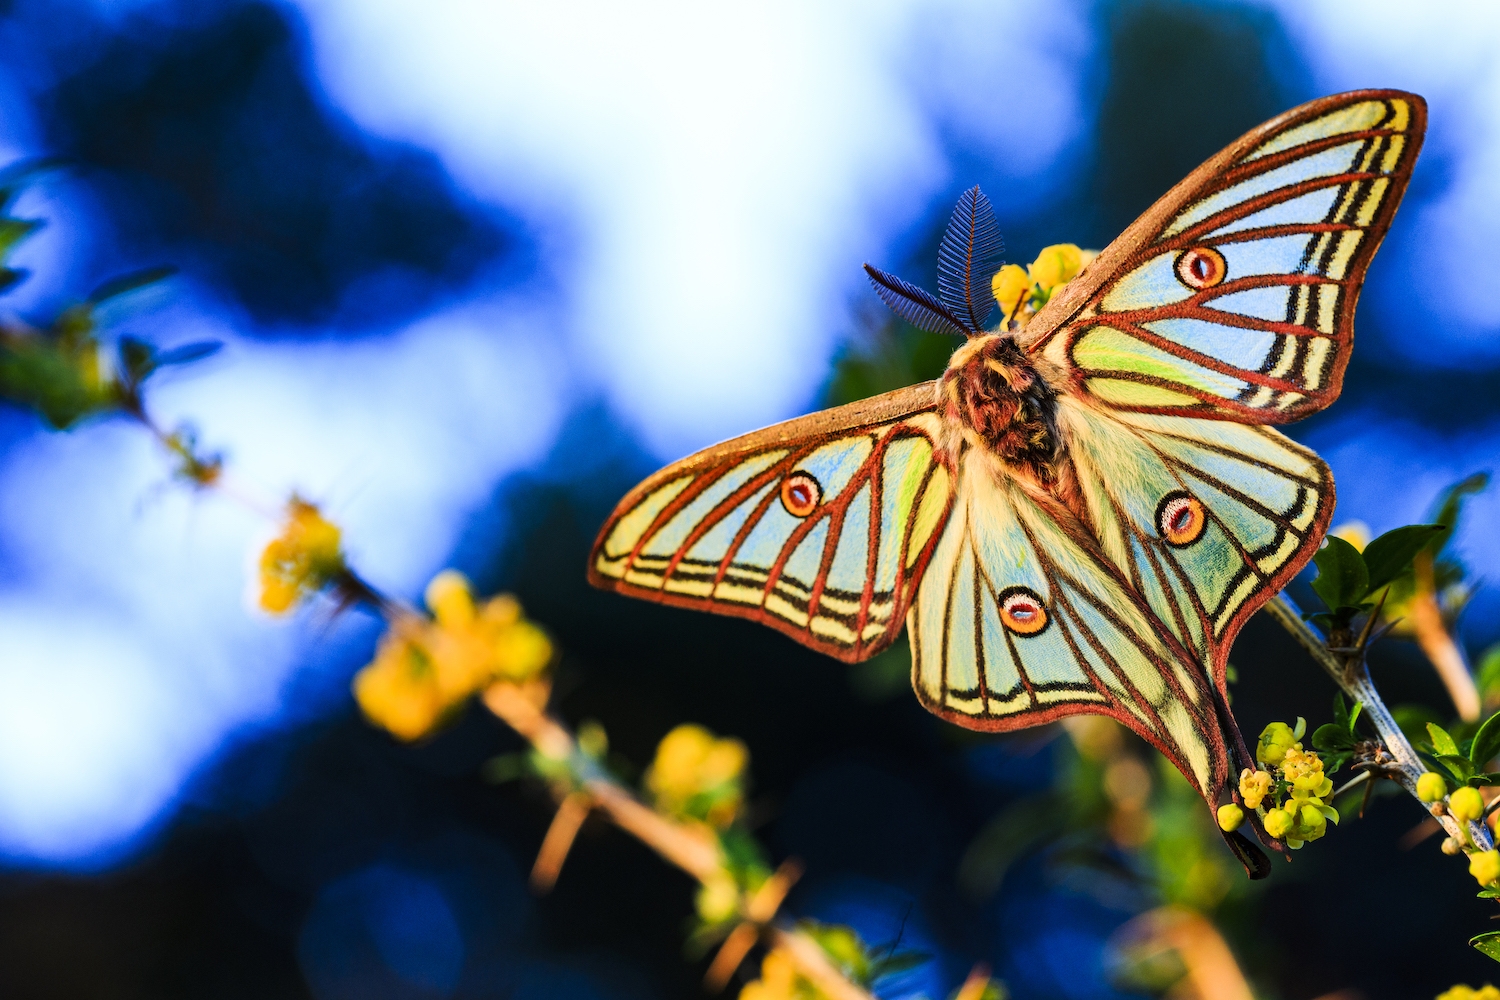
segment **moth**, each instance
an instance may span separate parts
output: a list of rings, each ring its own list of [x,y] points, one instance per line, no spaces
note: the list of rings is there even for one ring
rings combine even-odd
[[[976,187],[962,196],[940,247],[937,295],[866,265],[876,291],[902,317],[921,328],[963,338],[941,378],[789,421],[711,447],[659,471],[626,495],[602,528],[590,557],[589,579],[596,586],[656,602],[755,619],[841,661],[864,661],[908,632],[914,693],[929,711],[971,730],[1011,731],[1087,711],[1118,719],[1166,755],[1213,807],[1233,798],[1240,768],[1256,766],[1228,706],[1227,654],[1243,623],[1305,565],[1323,539],[1335,503],[1332,473],[1316,455],[1272,428],[1323,409],[1338,396],[1352,346],[1355,303],[1366,272],[1403,195],[1425,132],[1423,98],[1393,90],[1362,90],[1315,100],[1270,120],[1222,150],[1176,185],[1023,324],[1003,316],[990,328],[1000,238],[992,209]],[[1268,873],[1267,856],[1239,832],[1224,836],[1253,878]],[[1247,811],[1259,839],[1277,849],[1252,812]]]

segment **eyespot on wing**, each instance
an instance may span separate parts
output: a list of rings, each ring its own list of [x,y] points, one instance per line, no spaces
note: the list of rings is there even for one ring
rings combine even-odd
[[[1201,502],[1185,491],[1173,491],[1162,498],[1156,513],[1156,527],[1161,538],[1173,547],[1184,547],[1195,542],[1201,537],[1206,526],[1206,512]]]
[[[998,597],[1001,621],[1009,631],[1019,636],[1027,637],[1037,635],[1045,630],[1050,620],[1043,599],[1028,587],[1014,586],[1006,589]]]
[[[1224,281],[1227,273],[1227,266],[1224,256],[1217,250],[1211,247],[1203,246],[1190,248],[1182,252],[1178,257],[1175,264],[1175,272],[1182,283],[1195,290],[1201,290],[1216,286]]]
[[[795,517],[805,518],[821,503],[822,494],[821,486],[813,476],[804,472],[794,472],[783,480],[780,492],[781,501],[786,510]]]

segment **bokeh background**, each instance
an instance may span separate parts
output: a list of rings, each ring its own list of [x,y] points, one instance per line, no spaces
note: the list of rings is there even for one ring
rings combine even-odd
[[[299,489],[342,525],[354,564],[378,586],[413,599],[438,568],[459,567],[484,591],[513,590],[564,650],[556,706],[567,719],[602,721],[619,753],[643,764],[664,732],[688,719],[743,738],[752,752],[758,834],[774,855],[806,862],[789,909],[935,956],[882,994],[946,996],[975,961],[988,961],[1018,999],[1130,996],[1111,971],[1111,935],[1150,899],[1057,876],[1043,843],[1013,865],[997,893],[966,892],[957,875],[965,850],[1007,804],[1051,785],[1055,740],[969,738],[929,717],[887,677],[822,660],[771,631],[590,592],[582,574],[588,543],[615,500],[641,476],[694,448],[825,403],[836,361],[879,352],[892,327],[859,271],[865,259],[931,285],[936,241],[958,191],[978,182],[993,199],[1014,262],[1055,241],[1100,248],[1190,168],[1251,126],[1303,100],[1359,86],[1403,87],[1429,99],[1431,128],[1409,194],[1367,282],[1342,401],[1291,431],[1330,460],[1339,482],[1339,515],[1380,530],[1419,519],[1444,485],[1491,464],[1500,446],[1500,188],[1500,14],[1484,3],[964,2],[693,4],[9,0],[0,6],[0,161],[65,157],[25,193],[17,210],[48,224],[15,258],[33,274],[0,304],[18,316],[46,316],[119,272],[171,262],[180,276],[119,306],[109,329],[170,344],[217,338],[227,349],[156,384],[150,401],[164,424],[190,420],[240,479],[273,498]],[[0,409],[0,992],[13,997],[697,997],[703,966],[681,956],[692,884],[617,831],[587,826],[554,894],[538,901],[523,883],[552,806],[538,788],[485,783],[482,762],[520,743],[483,712],[410,749],[360,719],[347,684],[370,655],[379,623],[322,606],[286,624],[254,614],[246,597],[247,562],[273,527],[240,507],[172,485],[164,457],[137,427],[109,419],[57,434],[25,410]],[[1306,850],[1224,917],[1242,962],[1266,998],[1415,998],[1500,972],[1464,942],[1491,924],[1459,862],[1397,843],[1421,815],[1395,798]],[[1252,735],[1270,718],[1326,720],[1332,687],[1274,626],[1253,621],[1237,650],[1236,710]],[[1476,497],[1455,547],[1479,577],[1500,573],[1500,500]],[[1393,642],[1375,664],[1390,698],[1447,703],[1420,655]],[[1480,588],[1462,623],[1472,651],[1500,638],[1500,598]]]

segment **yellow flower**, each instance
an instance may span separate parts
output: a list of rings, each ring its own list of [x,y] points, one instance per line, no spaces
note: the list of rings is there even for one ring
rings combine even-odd
[[[1292,729],[1283,723],[1274,722],[1265,727],[1258,741],[1256,755],[1259,761],[1274,766],[1280,765],[1285,757],[1288,750],[1297,744]]]
[[[1362,552],[1371,540],[1371,532],[1369,526],[1360,521],[1349,521],[1335,528],[1329,533],[1348,542],[1359,551]]]
[[[1500,990],[1489,984],[1477,989],[1468,986],[1464,984],[1458,984],[1438,996],[1434,1000],[1500,1000]]]
[[[1481,886],[1487,886],[1496,881],[1500,876],[1500,851],[1492,850],[1472,853],[1469,857],[1469,871]]]
[[[1454,791],[1449,797],[1449,808],[1454,818],[1462,822],[1476,821],[1483,815],[1484,807],[1483,797],[1477,789],[1465,786]]]
[[[316,506],[295,496],[289,502],[281,533],[265,547],[259,561],[260,607],[273,614],[284,613],[303,596],[321,589],[344,569],[340,529],[323,517]]]
[[[1272,776],[1267,771],[1261,770],[1252,771],[1247,768],[1242,771],[1239,784],[1239,791],[1247,807],[1253,810],[1259,808],[1263,800],[1269,793],[1272,783]]]
[[[1290,833],[1290,837],[1304,842],[1313,841],[1321,838],[1326,833],[1327,819],[1319,807],[1312,804],[1304,804],[1296,812],[1296,826]]]
[[[461,574],[452,570],[446,570],[441,572],[430,581],[424,593],[425,602],[437,621],[442,625],[454,627],[465,627],[471,624],[475,617],[475,607],[468,580]]]
[[[1042,291],[1044,295],[1050,293],[1057,287],[1067,282],[1077,275],[1083,266],[1083,254],[1079,247],[1073,244],[1058,244],[1044,248],[1028,268],[1029,277]]]
[[[1265,813],[1264,824],[1266,830],[1272,837],[1279,838],[1283,837],[1292,829],[1294,822],[1292,815],[1284,809],[1274,808]]]
[[[398,623],[380,640],[374,660],[357,674],[353,684],[356,700],[367,717],[399,738],[408,741],[415,740],[430,730],[447,705],[438,685],[431,654],[422,646],[419,623]]]
[[[1418,778],[1416,785],[1417,794],[1420,800],[1425,803],[1430,803],[1438,801],[1443,798],[1447,791],[1444,779],[1439,775],[1433,772],[1426,772]]]
[[[355,679],[355,696],[368,717],[402,739],[412,740],[424,734],[453,708],[478,690],[500,680],[523,682],[538,676],[552,659],[552,645],[543,631],[522,616],[519,604],[510,595],[499,595],[477,608],[467,580],[453,571],[444,571],[430,583],[425,596],[434,618],[408,617],[395,623],[378,648],[376,657]]]
[[[701,918],[707,923],[716,924],[728,921],[739,914],[741,899],[739,889],[732,877],[725,875],[701,884],[696,897],[696,907]]]
[[[992,278],[992,292],[1005,318],[1009,318],[1016,310],[1023,297],[1029,297],[1032,291],[1032,282],[1025,269],[1018,265],[1010,264],[1000,269]]]
[[[1314,790],[1325,780],[1323,773],[1323,763],[1315,751],[1304,750],[1300,743],[1293,743],[1285,752],[1281,763],[1284,777],[1290,782],[1299,783],[1304,790],[1317,794]]]
[[[1237,829],[1244,822],[1244,812],[1241,807],[1233,803],[1228,803],[1218,808],[1216,816],[1219,827],[1227,833]]]
[[[671,731],[660,743],[653,763],[646,776],[646,784],[658,808],[670,814],[691,816],[721,828],[732,823],[743,802],[742,776],[748,761],[748,752],[741,741],[729,738],[719,739],[701,726],[684,724]]]
[[[808,981],[798,974],[792,960],[787,953],[780,949],[773,949],[762,959],[761,978],[744,985],[738,1000],[808,1000],[821,995]]]

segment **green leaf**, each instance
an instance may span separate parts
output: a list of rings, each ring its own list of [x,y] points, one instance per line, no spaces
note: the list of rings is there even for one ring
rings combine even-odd
[[[1356,734],[1356,726],[1363,708],[1363,701],[1356,701],[1349,715],[1347,723],[1348,731],[1353,738]]]
[[[111,279],[95,289],[88,299],[90,303],[97,304],[158,282],[177,273],[178,268],[171,266],[160,266],[130,273]]]
[[[1437,758],[1459,782],[1465,783],[1477,773],[1474,765],[1468,757],[1456,754],[1440,754]]]
[[[1341,538],[1330,535],[1315,557],[1319,572],[1311,587],[1330,609],[1336,609],[1357,605],[1367,591],[1369,575],[1363,557],[1353,545]]]
[[[33,220],[24,220],[6,217],[0,219],[0,260],[4,258],[11,250],[44,225],[43,221]]]
[[[1313,747],[1320,752],[1330,752],[1351,749],[1354,745],[1354,741],[1345,727],[1336,723],[1329,723],[1321,726],[1313,733],[1312,740]]]
[[[1352,759],[1353,755],[1351,751],[1335,751],[1323,755],[1324,773],[1329,776],[1335,774]]]
[[[138,338],[126,335],[119,338],[117,346],[122,368],[131,382],[138,383],[148,376],[157,366],[157,357],[154,347],[147,342]]]
[[[872,984],[883,978],[918,967],[930,961],[932,955],[917,951],[899,951],[871,962],[870,979]]]
[[[1349,713],[1347,703],[1341,691],[1336,691],[1333,698],[1332,709],[1334,723],[1342,728],[1347,728],[1349,723]]]
[[[1476,683],[1482,696],[1488,701],[1490,693],[1500,689],[1500,644],[1491,647],[1481,655],[1479,666],[1476,675]]]
[[[1474,737],[1470,751],[1469,757],[1477,766],[1481,767],[1500,754],[1500,711],[1484,722]]]
[[[1433,723],[1428,723],[1426,727],[1431,739],[1433,747],[1438,755],[1459,755],[1459,750],[1453,738],[1441,727]]]
[[[1500,898],[1500,888],[1486,888],[1481,890],[1477,894],[1478,898]]]
[[[222,348],[222,341],[200,341],[177,346],[161,352],[156,356],[156,367],[188,364],[204,359],[214,354]]]
[[[1456,527],[1462,511],[1463,502],[1466,496],[1481,492],[1488,487],[1489,475],[1486,471],[1471,475],[1449,487],[1437,504],[1432,521],[1452,529]],[[1436,556],[1453,536],[1452,530],[1447,534],[1435,538],[1428,542],[1427,551]]]
[[[1447,525],[1439,524],[1409,525],[1388,531],[1370,542],[1363,554],[1369,576],[1367,593],[1374,593],[1398,577],[1408,569],[1416,555],[1434,541],[1437,536],[1450,530]]]
[[[1496,961],[1500,961],[1500,931],[1493,931],[1476,936],[1469,941],[1470,945]]]

